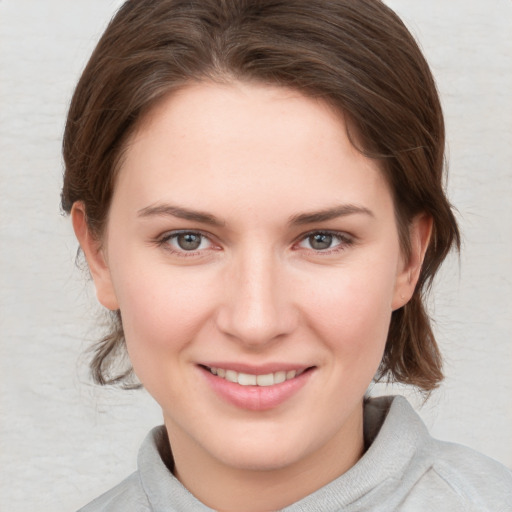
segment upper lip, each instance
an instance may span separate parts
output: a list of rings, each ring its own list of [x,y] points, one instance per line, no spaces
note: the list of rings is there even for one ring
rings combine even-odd
[[[280,371],[302,371],[312,367],[312,365],[297,364],[291,363],[285,363],[271,362],[260,365],[247,364],[235,362],[218,361],[220,362],[203,362],[199,365],[211,368],[221,368],[227,370],[232,370],[238,373],[244,373],[254,375],[262,375],[279,372]]]

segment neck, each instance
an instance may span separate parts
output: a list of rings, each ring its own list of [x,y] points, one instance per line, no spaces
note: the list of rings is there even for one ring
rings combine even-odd
[[[353,415],[339,432],[327,443],[303,458],[281,466],[268,469],[241,467],[226,464],[213,457],[185,433],[167,420],[166,425],[173,452],[175,465],[174,474],[187,489],[198,499],[209,507],[219,511],[228,512],[244,510],[246,512],[265,512],[281,509],[296,502],[319,489],[343,474],[357,462],[364,452],[362,406],[357,414]]]

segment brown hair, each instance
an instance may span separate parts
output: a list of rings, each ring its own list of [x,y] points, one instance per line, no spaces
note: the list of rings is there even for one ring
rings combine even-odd
[[[128,0],[110,23],[93,53],[79,81],[70,106],[63,143],[65,167],[62,208],[69,213],[75,201],[83,201],[89,228],[99,240],[104,230],[119,164],[126,141],[143,115],[162,97],[193,81],[213,80],[218,81],[240,80],[276,84],[296,89],[307,95],[323,99],[346,116],[363,153],[379,160],[394,197],[397,222],[403,251],[408,252],[408,225],[415,215],[424,211],[433,218],[433,232],[415,292],[408,304],[393,313],[386,347],[378,377],[415,385],[429,392],[442,380],[441,358],[423,302],[433,278],[452,245],[461,245],[457,224],[443,190],[444,146],[444,122],[435,83],[428,66],[414,39],[394,12],[378,0]],[[127,381],[131,374],[131,368],[116,372],[116,361],[125,348],[120,313],[115,311],[113,329],[97,346],[91,365],[93,378],[101,384]]]

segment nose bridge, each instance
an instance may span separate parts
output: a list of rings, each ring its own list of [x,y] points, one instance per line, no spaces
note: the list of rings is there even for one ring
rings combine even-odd
[[[264,345],[280,336],[290,333],[294,327],[296,317],[294,313],[291,299],[284,284],[283,263],[268,247],[261,247],[257,250],[254,245],[246,250],[240,250],[231,265],[226,286],[228,291],[227,298],[219,315],[219,327],[226,333],[236,338],[247,345],[258,346]]]

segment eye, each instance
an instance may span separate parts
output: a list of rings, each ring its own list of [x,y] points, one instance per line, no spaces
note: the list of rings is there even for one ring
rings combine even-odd
[[[325,250],[331,248],[332,244],[333,244],[334,238],[332,234],[321,233],[317,233],[307,237],[307,242],[312,249],[317,250]]]
[[[307,234],[299,243],[299,247],[319,252],[333,250],[340,250],[352,243],[352,239],[347,235],[343,233],[327,232],[318,231]]]
[[[178,232],[170,233],[161,239],[160,244],[166,244],[175,252],[193,252],[208,249],[212,247],[212,243],[206,236],[199,232],[191,231],[182,231]]]

